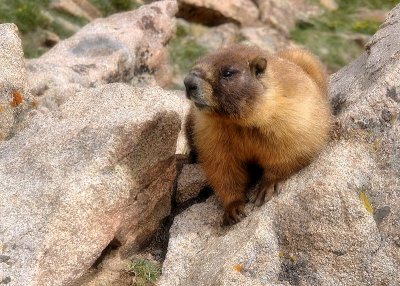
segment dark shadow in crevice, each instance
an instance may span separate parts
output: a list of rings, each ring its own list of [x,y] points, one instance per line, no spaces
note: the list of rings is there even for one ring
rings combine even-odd
[[[117,249],[118,248],[123,244],[115,238],[103,249],[103,250],[100,255],[96,260],[91,267],[93,269],[97,269],[98,267],[103,261],[112,251]]]
[[[176,17],[183,18],[188,21],[197,23],[202,24],[208,26],[216,26],[227,23],[233,23],[239,25],[240,23],[236,20],[232,18],[223,16],[223,14],[216,10],[204,7],[199,7],[194,5],[186,4],[181,2],[179,5],[179,10]]]

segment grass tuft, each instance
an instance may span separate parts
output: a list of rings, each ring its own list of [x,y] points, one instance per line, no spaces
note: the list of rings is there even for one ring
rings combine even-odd
[[[127,268],[128,272],[134,275],[135,281],[134,286],[148,286],[155,285],[156,280],[160,277],[161,273],[160,269],[157,265],[150,261],[145,259],[139,258],[133,258]]]

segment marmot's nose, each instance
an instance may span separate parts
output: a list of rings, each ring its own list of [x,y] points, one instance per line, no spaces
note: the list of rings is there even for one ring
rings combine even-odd
[[[187,75],[184,80],[184,84],[186,88],[186,94],[188,98],[192,97],[193,95],[194,97],[197,92],[198,88],[198,82],[196,77],[192,75]]]

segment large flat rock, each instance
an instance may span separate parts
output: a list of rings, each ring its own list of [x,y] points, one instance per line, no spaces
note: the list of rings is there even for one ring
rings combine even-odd
[[[12,286],[31,285],[68,285],[81,276],[96,260],[109,243],[120,246],[120,255],[126,256],[139,247],[152,235],[162,219],[169,214],[173,181],[175,177],[174,153],[184,104],[182,96],[177,93],[165,91],[159,88],[135,88],[122,84],[109,84],[97,88],[87,89],[74,94],[54,112],[45,114],[33,111],[27,117],[28,125],[11,139],[0,143],[0,281]]]

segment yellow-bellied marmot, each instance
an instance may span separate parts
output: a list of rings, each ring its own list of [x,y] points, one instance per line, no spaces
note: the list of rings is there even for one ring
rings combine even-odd
[[[256,47],[236,45],[202,57],[196,62],[184,81],[187,96],[193,103],[187,119],[186,133],[190,147],[198,154],[198,158],[208,180],[224,207],[224,224],[238,223],[244,215],[245,191],[249,176],[246,168],[247,164],[255,164],[262,168],[262,176],[251,201],[258,205],[271,198],[274,192],[274,184],[285,179],[309,163],[322,148],[327,140],[330,126],[330,110],[326,94],[327,86],[327,78],[324,68],[318,59],[307,51],[296,49],[286,50],[270,56]]]

